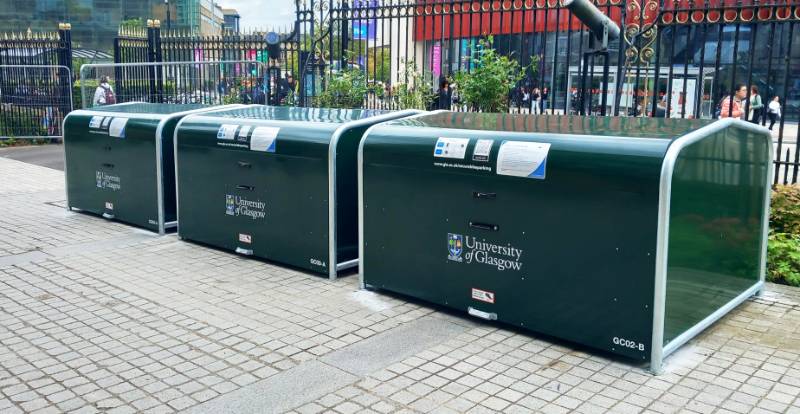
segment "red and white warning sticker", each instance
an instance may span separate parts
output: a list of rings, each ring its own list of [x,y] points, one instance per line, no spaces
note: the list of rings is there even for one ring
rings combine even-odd
[[[239,234],[238,238],[240,242],[247,243],[249,244],[252,243],[252,239],[251,235],[245,234]]]
[[[472,288],[472,292],[471,295],[472,299],[488,303],[495,304],[495,293],[475,288]]]

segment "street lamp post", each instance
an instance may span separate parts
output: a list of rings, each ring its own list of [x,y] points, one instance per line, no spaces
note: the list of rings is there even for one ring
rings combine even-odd
[[[169,0],[164,0],[164,2],[166,9],[166,17],[167,29],[170,30],[171,28],[171,14]]]

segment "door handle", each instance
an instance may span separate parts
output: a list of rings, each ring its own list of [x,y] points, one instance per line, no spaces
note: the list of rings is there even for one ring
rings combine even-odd
[[[248,256],[252,256],[253,254],[253,250],[251,249],[245,249],[241,247],[237,247],[235,250],[236,253]]]
[[[108,168],[114,168],[114,164],[108,163],[103,163],[102,166]]]
[[[242,185],[237,185],[236,188],[240,190],[254,191],[254,186]]]
[[[497,194],[492,192],[484,192],[474,191],[473,193],[473,197],[477,199],[495,199],[497,196]]]
[[[251,168],[252,166],[252,164],[247,162],[242,161],[238,161],[238,166],[244,168]]]
[[[469,224],[470,227],[482,230],[493,231],[499,231],[499,226],[495,224],[483,223],[470,221]]]

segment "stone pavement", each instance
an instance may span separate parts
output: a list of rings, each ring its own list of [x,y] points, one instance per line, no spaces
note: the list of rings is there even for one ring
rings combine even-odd
[[[764,295],[750,300],[666,360],[666,374],[655,378],[640,365],[496,324],[487,324],[398,297],[358,291],[354,274],[335,281],[180,241],[173,235],[163,237],[87,215],[65,211],[62,172],[0,158],[0,366],[0,412],[212,413],[327,412],[349,413],[430,412],[543,412],[547,413],[652,412],[800,412],[800,290],[768,284]]]

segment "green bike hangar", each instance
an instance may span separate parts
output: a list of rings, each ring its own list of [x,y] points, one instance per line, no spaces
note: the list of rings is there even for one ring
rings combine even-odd
[[[703,120],[438,112],[375,125],[365,133],[358,152],[360,287],[394,292],[460,310],[479,318],[498,321],[647,363],[653,373],[661,373],[664,358],[751,296],[763,289],[773,148],[768,130],[740,120]]]
[[[340,271],[358,266],[357,191],[357,150],[364,131],[375,124],[418,114],[416,110],[394,111],[280,107],[252,105],[206,115],[196,114],[183,118],[175,129],[175,169],[177,196],[178,236],[183,239],[311,271],[335,279]]]
[[[194,104],[165,104],[138,102],[131,102],[74,111],[68,114],[63,122],[66,196],[66,203],[69,210],[75,209],[163,234],[176,226],[176,215],[174,181],[173,133],[178,121],[187,115],[235,107],[239,105],[213,106]]]

